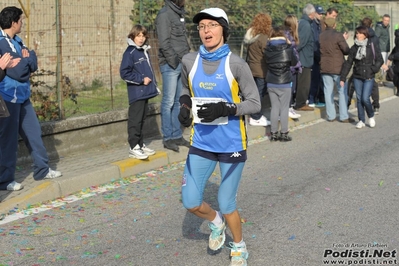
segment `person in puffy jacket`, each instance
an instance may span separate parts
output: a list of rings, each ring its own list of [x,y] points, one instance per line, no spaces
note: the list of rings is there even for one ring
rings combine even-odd
[[[356,128],[360,129],[365,127],[365,110],[369,119],[369,127],[375,127],[374,109],[373,108],[370,100],[371,92],[373,87],[375,75],[380,69],[383,63],[383,59],[379,47],[375,45],[369,38],[369,31],[367,27],[363,26],[356,27],[356,37],[354,45],[350,49],[347,59],[344,63],[340,75],[340,86],[344,86],[345,81],[350,70],[353,64],[353,78],[356,94],[359,123],[356,124]]]
[[[279,27],[275,27],[271,32],[269,41],[265,51],[266,59],[268,63],[268,71],[266,76],[266,80],[271,104],[271,141],[290,141],[292,140],[288,133],[289,133],[288,126],[289,105],[291,98],[291,84],[292,80],[291,67],[297,65],[297,58],[292,47],[287,40],[283,29]],[[281,136],[278,135],[278,131],[279,119],[281,126]]]
[[[149,155],[155,154],[155,151],[146,146],[143,142],[143,129],[148,108],[148,100],[158,95],[159,94],[154,74],[150,61],[148,53],[150,46],[146,44],[148,33],[145,27],[141,25],[134,25],[127,38],[128,46],[124,53],[120,67],[120,76],[127,84],[129,102],[128,119],[128,141],[130,146],[129,157],[139,159],[147,159]]]

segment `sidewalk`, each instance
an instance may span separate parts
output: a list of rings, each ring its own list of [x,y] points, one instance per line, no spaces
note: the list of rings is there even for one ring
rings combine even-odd
[[[64,156],[60,155],[58,162],[54,163],[50,163],[51,167],[62,172],[63,176],[59,178],[51,180],[34,181],[31,170],[29,165],[19,166],[16,173],[16,180],[24,185],[24,189],[15,192],[5,191],[0,191],[0,221],[2,215],[24,209],[32,205],[62,197],[72,194],[86,188],[108,183],[112,181],[156,169],[163,166],[185,160],[187,155],[188,149],[185,147],[180,147],[180,152],[174,152],[163,148],[162,142],[161,138],[146,140],[146,145],[157,151],[156,155],[150,156],[148,160],[142,160],[132,159],[128,157],[128,145],[115,147],[111,145],[107,147],[99,147],[98,149],[86,151],[79,154]],[[296,121],[289,119],[289,127],[293,128],[325,117],[325,108],[315,108],[315,111],[309,112],[298,112],[303,116]],[[248,136],[250,140],[262,137],[269,134],[270,127],[254,127],[248,125]],[[392,83],[385,83],[389,86],[380,87],[380,101],[394,95],[394,89]],[[263,103],[263,112],[269,119],[270,107],[269,98],[266,96]],[[187,128],[184,133],[184,137],[188,140],[189,132]],[[350,108],[356,108],[353,100]],[[351,116],[357,120],[357,116]]]

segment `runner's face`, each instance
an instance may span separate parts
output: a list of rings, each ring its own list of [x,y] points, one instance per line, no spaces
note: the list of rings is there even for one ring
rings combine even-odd
[[[201,40],[207,51],[212,52],[216,51],[219,48],[224,44],[223,35],[223,27],[218,23],[214,20],[208,19],[204,19],[199,22],[199,33]]]

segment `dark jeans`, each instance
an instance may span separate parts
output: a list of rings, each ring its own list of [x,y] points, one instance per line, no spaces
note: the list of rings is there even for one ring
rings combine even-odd
[[[396,88],[396,95],[399,96],[399,75],[398,73],[394,73],[393,79],[393,83]]]
[[[380,108],[379,99],[379,88],[377,82],[374,80],[373,86],[371,94],[372,101],[373,99],[372,106],[375,108]]]
[[[35,111],[29,99],[22,103],[15,103],[5,102],[11,116],[0,119],[0,190],[5,190],[8,184],[15,180],[15,174],[17,158],[18,144],[18,137],[21,136],[32,158],[33,164],[33,177],[35,180],[39,180],[46,176],[49,170],[48,160],[49,161],[46,149],[42,140],[41,128]]]
[[[254,78],[255,82],[257,86],[261,102],[263,97],[266,94],[267,90],[267,84],[265,78],[255,77]],[[260,112],[253,114],[250,115],[251,118],[257,120],[258,120],[262,117],[262,113],[260,110]]]
[[[311,68],[307,68],[303,67],[302,69],[302,73],[298,74],[297,84],[296,99],[296,103],[295,108],[298,109],[306,105],[306,102],[308,98],[311,80]]]
[[[372,91],[374,80],[375,79],[369,79],[365,80],[359,79],[354,78],[353,81],[355,87],[357,104],[358,114],[359,121],[361,121],[365,124],[365,113],[366,111],[368,117],[370,118],[374,117],[374,111],[370,100],[370,96]]]
[[[143,129],[145,121],[147,115],[148,105],[148,99],[140,100],[133,103],[129,105],[128,114],[128,121],[127,125],[128,135],[128,141],[131,149],[133,149],[138,143],[141,148],[143,145]]]
[[[320,102],[324,103],[324,96],[321,76],[320,71],[320,64],[314,63],[312,67],[311,74],[311,81],[309,94],[308,101],[309,99],[309,104]]]
[[[372,104],[373,108],[380,108],[379,99],[379,88],[377,82],[374,80],[373,86],[371,94],[371,97],[373,101]],[[355,89],[353,81],[353,76],[351,76],[348,81],[348,108],[349,108]]]

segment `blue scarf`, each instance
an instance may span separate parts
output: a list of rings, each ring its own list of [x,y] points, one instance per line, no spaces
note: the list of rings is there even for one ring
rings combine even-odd
[[[205,45],[201,45],[199,50],[200,56],[201,58],[206,60],[209,61],[217,61],[224,57],[228,55],[230,51],[228,44],[225,44],[219,48],[214,52],[208,52],[204,46]]]

